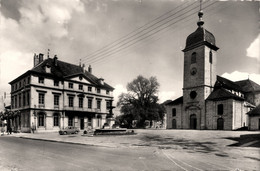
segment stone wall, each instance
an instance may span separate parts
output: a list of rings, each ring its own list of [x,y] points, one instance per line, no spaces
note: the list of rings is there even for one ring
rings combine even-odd
[[[168,105],[166,106],[167,120],[167,124],[166,128],[168,129],[172,129],[173,127],[172,123],[174,118],[176,121],[176,125],[177,127],[175,128],[180,129],[184,128],[182,126],[182,120],[183,112],[182,114],[183,109],[182,108],[182,104],[178,104],[180,105]],[[172,116],[172,109],[175,108],[176,110],[176,116]]]
[[[260,130],[259,127],[260,129],[260,124],[259,126],[260,122],[260,115],[256,115],[258,116],[250,116],[249,118],[250,122],[249,120],[250,124],[249,125],[249,130]]]
[[[215,130],[217,129],[217,121],[220,117],[221,118],[224,120],[224,130],[232,130],[232,121],[233,109],[232,104],[233,106],[233,100],[231,99],[227,99],[229,100],[213,101],[206,101],[206,129]],[[219,104],[223,104],[223,114],[221,115],[218,114],[218,105],[221,105]]]

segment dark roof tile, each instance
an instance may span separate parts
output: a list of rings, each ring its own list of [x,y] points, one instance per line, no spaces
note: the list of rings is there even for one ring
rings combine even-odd
[[[234,82],[223,77],[217,75],[217,80],[215,84],[215,88],[220,88],[222,87],[230,90],[241,91],[241,92],[243,91],[241,87],[237,84]]]
[[[102,85],[97,77],[87,71],[83,71],[83,68],[77,65],[72,64],[57,60],[57,65],[55,65],[55,63],[54,59],[50,58],[48,58],[27,72],[29,72],[41,74],[46,74],[53,77],[56,77],[64,79],[69,78],[73,76],[82,75],[90,82],[95,85],[102,88],[102,87],[106,89],[113,90],[114,88],[106,83],[105,83]],[[46,65],[50,66],[51,68],[51,73],[46,73],[45,69]],[[13,79],[12,83],[14,81]]]
[[[245,99],[234,94],[223,88],[218,88],[220,89],[215,89],[208,97],[206,100],[210,100],[215,101],[219,100],[232,99],[243,101]]]
[[[247,79],[248,80],[243,80],[235,82],[235,83],[241,87],[244,92],[247,92],[260,91],[260,85],[256,83],[251,80]]]
[[[166,104],[164,105],[174,105],[183,104],[183,96],[182,96],[178,98],[170,102],[169,102]]]
[[[252,110],[247,113],[247,114],[252,116],[253,115],[260,115],[260,105],[257,106]]]

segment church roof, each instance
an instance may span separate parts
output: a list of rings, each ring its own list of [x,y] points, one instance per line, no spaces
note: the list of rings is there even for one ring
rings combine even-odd
[[[242,101],[245,99],[234,94],[223,88],[218,88],[220,89],[215,89],[208,97],[206,100],[210,100],[215,101],[220,100],[233,99]]]
[[[251,80],[247,79],[248,80],[243,80],[235,82],[235,83],[241,87],[244,92],[249,92],[260,91],[260,85],[256,83]]]
[[[241,87],[237,84],[234,82],[223,77],[217,75],[217,80],[215,84],[215,88],[219,88],[222,87],[230,90],[241,91],[241,92],[243,91]]]
[[[198,45],[205,44],[205,43],[212,46],[212,45],[216,47],[215,40],[215,38],[213,34],[207,30],[202,27],[198,27],[197,30],[189,35],[186,40],[186,45],[185,49],[189,49],[197,46]],[[218,49],[217,47],[216,51]]]
[[[178,98],[165,104],[166,105],[176,105],[184,103],[183,102],[183,96],[182,96]]]
[[[80,66],[64,62],[57,59],[57,65],[55,65],[55,63],[54,58],[49,58],[47,59],[46,59],[42,62],[24,74],[14,80],[10,82],[10,84],[26,74],[33,73],[44,75],[59,79],[66,79],[72,76],[75,76],[80,75],[87,79],[89,82],[99,87],[111,90],[115,89],[106,83],[102,84],[100,83],[100,79],[95,76],[89,72],[85,70]],[[47,66],[51,68],[51,73],[47,73],[45,69],[46,65]]]
[[[202,18],[203,14],[203,11],[199,11],[198,16],[199,16],[199,20],[197,23],[198,27],[195,32],[192,33],[187,37],[186,42],[186,46],[184,50],[183,51],[185,52],[194,48],[198,47],[202,45],[206,45],[212,49],[214,50],[218,50],[219,49],[216,45],[216,43],[214,35],[210,32],[204,28],[203,27],[204,22]]]
[[[260,115],[260,105],[257,106],[252,110],[247,113],[247,114],[252,116],[253,115]]]

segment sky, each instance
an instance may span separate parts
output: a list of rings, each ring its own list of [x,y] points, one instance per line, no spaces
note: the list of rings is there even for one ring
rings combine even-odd
[[[184,49],[187,36],[197,29],[199,1],[162,0],[36,0],[0,0],[0,96],[5,92],[10,93],[10,87],[9,82],[33,67],[33,58],[34,54],[44,53],[46,60],[48,49],[51,58],[56,54],[60,60],[78,65],[80,61],[87,66],[91,65],[93,74],[98,77],[104,78],[106,82],[115,88],[114,93],[115,103],[119,94],[127,91],[125,86],[139,75],[149,78],[154,75],[160,84],[158,96],[161,102],[182,96],[183,76],[183,61],[184,55],[182,51]],[[260,85],[259,24],[259,2],[253,1],[208,1],[202,0],[204,27],[216,37],[216,44],[219,48],[217,55],[217,74],[233,81],[251,79]]]

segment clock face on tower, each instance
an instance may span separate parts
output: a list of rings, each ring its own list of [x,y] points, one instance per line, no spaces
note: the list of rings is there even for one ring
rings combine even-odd
[[[191,76],[192,75],[195,75],[197,72],[197,70],[194,66],[190,71]]]

